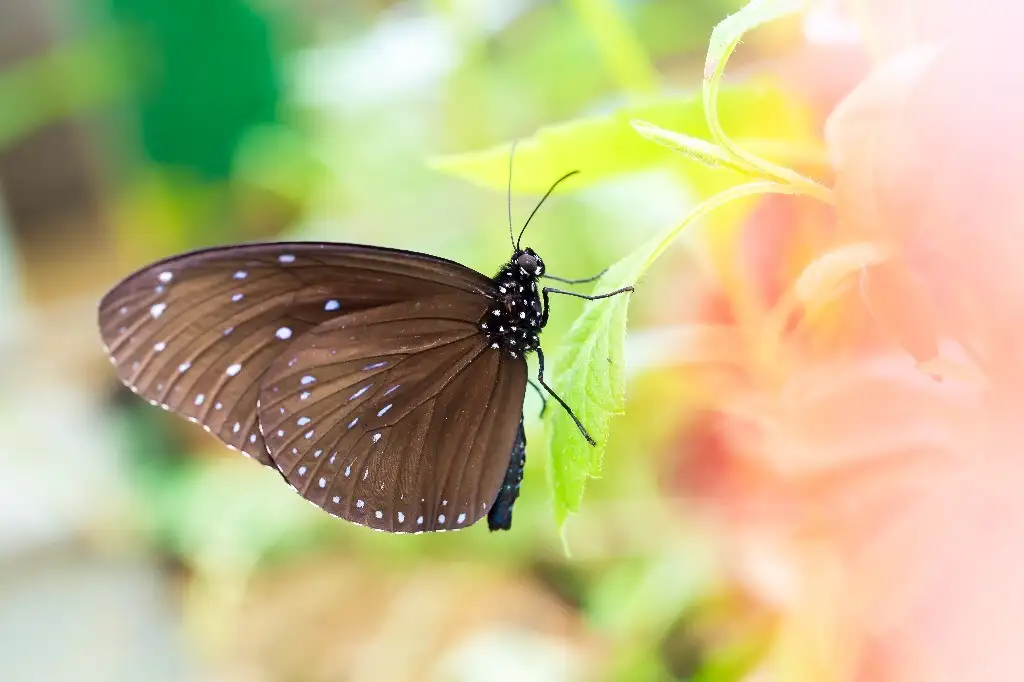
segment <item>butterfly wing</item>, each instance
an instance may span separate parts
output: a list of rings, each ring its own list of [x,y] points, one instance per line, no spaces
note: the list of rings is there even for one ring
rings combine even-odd
[[[322,243],[275,243],[224,247],[189,253],[151,265],[128,277],[106,295],[100,305],[98,317],[102,337],[120,380],[142,397],[200,424],[227,444],[267,464],[271,464],[257,419],[256,404],[261,377],[290,344],[312,328],[340,315],[436,295],[485,300],[492,286],[488,278],[459,264],[423,254],[357,245]]]
[[[271,457],[297,493],[335,515],[379,530],[407,532],[459,529],[485,516],[497,497],[508,467],[508,454],[516,436],[526,383],[526,363],[490,346],[477,327],[491,301],[483,297],[443,294],[344,315],[316,327],[297,339],[268,371],[260,390],[259,419]]]

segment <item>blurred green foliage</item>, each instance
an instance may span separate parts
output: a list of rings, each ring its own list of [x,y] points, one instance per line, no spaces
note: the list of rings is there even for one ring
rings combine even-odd
[[[137,45],[137,58],[141,60],[143,86],[137,103],[143,146],[149,158],[156,163],[184,169],[214,180],[230,177],[237,149],[246,133],[256,125],[277,123],[282,103],[282,79],[271,18],[244,0],[109,0],[112,17],[129,31]]]
[[[114,33],[70,43],[51,52],[24,60],[13,67],[0,72],[0,153],[7,146],[34,133],[49,124],[102,106],[131,92],[136,82],[131,68],[120,60],[126,53],[126,41]]]

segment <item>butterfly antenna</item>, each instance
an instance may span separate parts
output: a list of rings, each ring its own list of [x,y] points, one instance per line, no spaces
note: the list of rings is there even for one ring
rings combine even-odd
[[[519,246],[522,237],[527,227],[534,216],[545,201],[552,193],[559,184],[581,171],[573,170],[560,178],[554,182],[538,203],[529,216],[520,233],[518,238],[515,243],[515,247],[518,252]]]
[[[512,142],[509,159],[508,179],[507,198],[508,223],[510,238],[513,248],[517,250],[517,246],[513,236],[512,213],[511,199],[512,187],[512,175],[514,154],[518,140]]]

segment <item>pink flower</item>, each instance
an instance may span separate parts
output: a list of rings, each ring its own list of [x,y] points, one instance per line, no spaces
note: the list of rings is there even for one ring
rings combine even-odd
[[[704,293],[718,313],[695,321],[728,329],[738,350],[730,363],[697,364],[705,389],[695,421],[682,438],[687,458],[676,481],[722,524],[734,579],[781,615],[775,645],[753,679],[777,682],[939,682],[1024,680],[1024,409],[1024,47],[1012,18],[1024,13],[1016,4],[866,0],[853,5],[879,62],[829,117],[825,133],[835,173],[835,213],[792,199],[767,199],[732,238],[732,267],[717,265]],[[796,295],[810,267],[850,243],[868,245],[877,256],[852,272],[833,293],[812,304]]]

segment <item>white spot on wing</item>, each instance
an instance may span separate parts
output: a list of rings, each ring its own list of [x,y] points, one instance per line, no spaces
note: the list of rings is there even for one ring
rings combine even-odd
[[[405,518],[405,516],[403,512],[399,512],[398,511],[397,516],[399,523],[403,523]]]
[[[291,254],[283,254],[278,257],[279,262],[284,263],[293,263],[295,260],[295,256]]]
[[[190,362],[187,361],[178,366],[178,371],[183,373],[187,371],[191,366]]]
[[[300,400],[304,401],[311,397],[311,393],[307,391],[300,393]]]
[[[317,380],[313,375],[308,375],[301,378],[300,383],[303,385],[308,385],[313,383]]]
[[[248,273],[245,271],[237,271],[233,276],[235,280],[241,280],[246,278]]]
[[[457,519],[457,523],[461,524],[465,521],[466,515],[465,513],[460,513]]]
[[[349,399],[350,401],[358,398],[366,392],[373,385],[370,384],[358,390],[352,395],[351,395]]]
[[[160,342],[156,344],[155,344],[153,348],[154,351],[158,353],[161,352],[166,349],[167,345],[166,342]]]
[[[204,394],[200,394],[196,397],[194,405],[199,406],[200,406],[204,403],[205,399],[205,395]]]
[[[287,327],[281,327],[276,331],[275,336],[279,339],[283,340],[287,340],[291,338],[292,334],[292,330]]]
[[[363,368],[363,371],[367,371],[384,367],[388,365],[388,361],[382,361],[367,366]]]
[[[332,499],[333,503],[335,504],[339,504],[340,502],[340,496],[334,496]]]
[[[310,423],[311,419],[307,417],[300,417],[297,421],[297,425],[300,426],[304,426]]]
[[[232,296],[231,300],[234,302],[238,302],[242,300],[244,298],[244,294],[240,293],[237,293]]]
[[[226,374],[233,377],[238,375],[242,369],[242,365],[237,363],[227,367]]]
[[[381,438],[381,433],[378,432],[373,435],[372,439],[374,443],[378,442]]]
[[[318,482],[320,488],[325,488],[326,486],[326,479],[323,477],[321,477]]]
[[[306,472],[307,468],[306,466],[301,466],[298,470],[298,475],[303,477]]]
[[[384,392],[383,395],[385,397],[389,395],[400,387],[400,384],[396,384],[396,385],[391,387]]]
[[[377,417],[381,417],[392,408],[392,404],[389,404],[387,405],[377,412]]]
[[[349,423],[347,428],[350,429],[354,427],[358,422],[359,418],[357,417],[356,417]]]
[[[159,274],[158,278],[160,282],[166,284],[172,281],[173,277],[173,273],[169,272],[170,271],[166,271]]]
[[[335,300],[328,300],[324,307],[325,311],[334,311],[339,309],[340,305],[339,301]]]
[[[438,518],[438,522],[442,524],[445,523],[446,519],[446,518],[444,514],[440,514]]]
[[[364,502],[363,500],[359,499],[356,504],[357,508],[363,508],[365,503]]]
[[[383,517],[383,513],[381,510],[377,510],[375,513],[376,518],[380,519]]]

